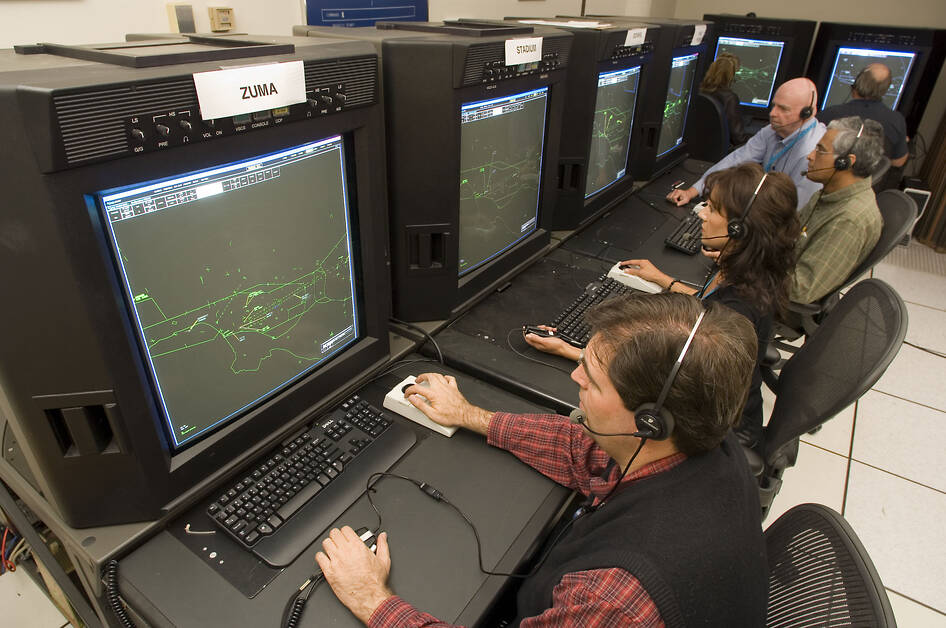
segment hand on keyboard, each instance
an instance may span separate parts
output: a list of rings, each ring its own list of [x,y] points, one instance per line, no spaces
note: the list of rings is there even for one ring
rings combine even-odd
[[[559,337],[539,334],[532,332],[527,332],[523,337],[526,343],[538,350],[547,353],[560,356],[570,360],[577,360],[580,353],[580,349],[566,342]],[[556,328],[540,325],[539,329],[550,329],[554,330]]]
[[[378,534],[376,552],[372,553],[363,540],[351,527],[345,526],[341,529],[332,529],[328,537],[322,542],[323,550],[315,554],[315,559],[325,578],[340,601],[360,620],[366,624],[378,606],[394,593],[386,586],[391,567],[391,562],[386,533]]]

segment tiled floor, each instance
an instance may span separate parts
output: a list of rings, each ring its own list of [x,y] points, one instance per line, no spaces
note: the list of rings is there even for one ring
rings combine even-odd
[[[816,502],[825,504],[842,513],[861,538],[888,589],[899,627],[946,628],[946,498],[946,460],[942,455],[946,432],[946,359],[909,346],[904,346],[886,374],[858,403],[830,421],[818,434],[804,438],[796,466],[785,473],[784,484],[766,523],[797,503]],[[908,248],[899,248],[874,270],[874,276],[889,282],[908,303],[910,323],[907,341],[946,354],[946,257],[913,242]],[[25,574],[18,572],[0,577],[0,604],[4,609],[4,625],[32,628],[58,628],[68,623]]]

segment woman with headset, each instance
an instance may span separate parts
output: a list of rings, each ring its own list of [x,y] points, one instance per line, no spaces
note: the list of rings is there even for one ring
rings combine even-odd
[[[774,317],[787,306],[795,260],[794,248],[800,232],[796,209],[797,198],[795,185],[787,174],[772,172],[766,174],[758,163],[746,163],[710,174],[706,183],[706,200],[698,211],[702,221],[702,241],[704,254],[717,259],[702,287],[698,289],[685,284],[661,271],[648,259],[625,260],[625,272],[656,283],[668,291],[695,294],[703,300],[718,301],[748,318],[754,325],[758,339],[758,357],[747,402],[736,435],[749,447],[758,446],[762,433],[761,363],[771,336]],[[525,341],[537,349],[571,359],[578,359],[578,349],[553,336],[547,337],[529,333],[525,335]]]

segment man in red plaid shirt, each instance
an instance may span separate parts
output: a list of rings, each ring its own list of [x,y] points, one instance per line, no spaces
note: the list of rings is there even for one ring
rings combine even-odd
[[[548,477],[589,497],[589,507],[567,525],[535,572],[524,581],[517,598],[518,624],[525,628],[568,626],[762,626],[765,619],[767,576],[757,489],[730,429],[741,413],[756,355],[756,336],[747,319],[716,303],[700,304],[695,298],[680,294],[663,294],[610,300],[586,316],[595,332],[571,376],[580,388],[581,425],[556,415],[513,415],[475,407],[462,396],[453,377],[430,372],[417,378],[429,386],[407,388],[410,401],[442,425],[462,427],[486,435],[488,444],[506,449]],[[371,553],[351,529],[333,529],[315,558],[340,601],[370,628],[447,626],[394,594],[386,585],[391,564],[386,534],[379,535],[376,555]],[[656,430],[641,421],[641,410],[663,397]]]

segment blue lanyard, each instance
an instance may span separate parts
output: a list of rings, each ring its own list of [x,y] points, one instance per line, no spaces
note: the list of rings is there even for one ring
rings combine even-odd
[[[771,171],[772,166],[779,158],[793,147],[799,140],[816,126],[817,121],[813,121],[810,125],[801,130],[792,141],[769,159],[764,169],[767,172]]]
[[[718,274],[720,270],[717,268],[712,274],[705,282],[703,286],[696,295],[701,301],[704,300],[712,294],[719,286],[715,287],[707,293],[705,292],[707,287],[711,284]]]

